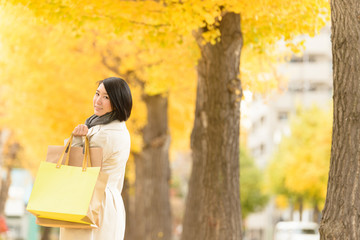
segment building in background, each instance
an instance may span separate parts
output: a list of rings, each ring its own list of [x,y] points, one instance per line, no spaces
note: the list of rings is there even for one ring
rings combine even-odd
[[[305,45],[306,49],[302,57],[293,56],[291,61],[279,67],[279,72],[288,79],[287,83],[288,87],[283,92],[273,96],[269,99],[265,100],[255,96],[247,106],[246,120],[242,121],[246,123],[247,133],[247,146],[260,169],[265,169],[273,154],[284,135],[290,134],[289,117],[295,113],[297,105],[308,107],[315,104],[322,108],[327,108],[331,107],[332,93],[332,58],[330,36],[330,27],[325,27],[315,38],[305,37],[306,40]],[[253,214],[246,219],[246,224],[249,235],[246,239],[253,240],[272,240],[272,229],[279,217],[288,221],[291,214],[285,211],[281,213],[281,217],[276,210],[274,204],[270,204],[262,213]],[[304,220],[312,220],[311,213],[304,212]],[[299,215],[295,213],[295,217]]]

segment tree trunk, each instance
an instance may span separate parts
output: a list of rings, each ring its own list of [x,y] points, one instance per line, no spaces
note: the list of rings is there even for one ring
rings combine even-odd
[[[48,227],[43,227],[43,231],[42,233],[41,240],[50,240],[50,236],[52,228]]]
[[[172,228],[169,194],[170,169],[168,152],[170,141],[170,137],[168,131],[168,119],[167,115],[168,101],[167,97],[159,95],[149,96],[144,97],[147,108],[147,124],[143,131],[143,138],[144,144],[143,149],[140,155],[135,156],[136,171],[135,196],[135,206],[136,240],[154,240],[158,239],[171,240],[171,226]]]
[[[7,143],[8,145],[8,140],[11,134],[12,133],[8,130],[2,130],[0,133],[0,168],[1,168],[5,169],[6,173],[6,177],[1,179],[0,188],[0,216],[5,216],[5,206],[8,196],[8,194],[12,179],[11,176],[12,169],[15,164],[16,159],[17,161],[17,156],[20,149],[20,145],[19,144],[15,142],[9,145],[8,147],[9,149],[5,157],[4,148]],[[7,158],[7,162],[5,162],[5,158]]]
[[[294,204],[291,200],[290,205],[290,220],[293,221],[294,221]]]
[[[320,218],[321,216],[320,211],[318,205],[319,204],[315,201],[314,205],[313,216],[313,221],[317,223],[320,223]]]
[[[0,132],[0,168],[5,169],[6,169],[6,177],[0,179],[0,216],[4,216],[5,205],[8,197],[8,192],[11,182],[11,170],[5,162],[4,149],[5,145],[7,142],[10,135],[11,134],[9,130],[3,129]]]
[[[303,219],[303,199],[301,198],[298,199],[299,209],[299,220],[302,221]]]
[[[12,168],[11,167],[7,167],[6,170],[6,177],[1,180],[0,197],[0,216],[5,216],[5,206],[8,196],[9,189],[11,184],[11,172]]]
[[[213,46],[209,42],[205,45],[199,44],[202,56],[198,64],[198,81],[195,120],[191,140],[193,159],[192,171],[189,184],[183,228],[182,240],[204,239],[209,240],[241,240],[241,214],[239,184],[239,136],[240,114],[240,101],[242,92],[239,74],[240,53],[242,44],[242,36],[240,26],[240,14],[226,13],[221,20],[219,27],[222,39]]]
[[[333,79],[334,92],[333,101],[333,122],[332,143],[329,175],[326,200],[320,229],[321,239],[340,239],[345,240],[360,239],[360,230],[359,226],[360,220],[360,153],[359,149],[360,137],[360,86],[359,82],[360,74],[360,27],[359,23],[360,17],[359,12],[360,8],[358,0],[342,1],[331,0],[332,35]]]
[[[122,197],[123,199],[126,212],[126,226],[124,239],[127,240],[133,240],[134,238],[134,236],[133,236],[136,229],[134,229],[135,224],[134,217],[134,212],[132,201],[131,202],[130,189],[129,182],[126,176],[125,176],[123,189],[122,193]]]

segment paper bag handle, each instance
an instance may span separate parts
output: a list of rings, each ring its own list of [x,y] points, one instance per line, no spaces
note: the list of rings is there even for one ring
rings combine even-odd
[[[84,150],[85,150],[84,155],[82,166],[82,170],[85,171],[87,167],[91,167],[90,150],[90,146],[88,137],[86,135],[85,139]],[[60,158],[57,163],[56,167],[59,168],[61,167],[63,158],[65,154],[67,154],[66,157],[65,164],[63,165],[68,165],[69,161],[70,151],[73,138],[73,134],[72,133],[62,153]]]
[[[66,153],[69,153],[71,146],[71,145],[73,138],[73,134],[71,134],[71,135],[59,159],[56,166],[58,168],[60,168],[63,158]],[[67,154],[65,164],[68,164],[68,159],[70,154]]]
[[[85,150],[83,164],[83,171],[87,170],[86,169],[86,167],[91,167],[90,150],[90,145],[88,137],[86,135],[85,140],[85,145],[84,143]]]

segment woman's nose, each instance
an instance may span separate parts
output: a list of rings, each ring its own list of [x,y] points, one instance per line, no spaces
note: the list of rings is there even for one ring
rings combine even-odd
[[[97,97],[95,101],[96,103],[96,104],[100,105],[101,103],[101,97]]]

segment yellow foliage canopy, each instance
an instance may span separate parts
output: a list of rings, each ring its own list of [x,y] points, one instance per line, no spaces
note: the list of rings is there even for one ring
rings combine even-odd
[[[161,47],[171,48],[182,42],[184,37],[191,36],[192,32],[200,28],[206,28],[204,35],[204,40],[214,43],[219,39],[220,32],[217,28],[219,22],[225,12],[230,11],[241,14],[241,27],[244,38],[244,53],[242,59],[250,64],[241,65],[242,81],[247,89],[264,93],[270,87],[277,86],[280,79],[273,70],[273,65],[283,54],[279,53],[275,47],[278,40],[283,40],[292,51],[300,52],[301,43],[294,44],[292,40],[299,35],[306,34],[313,36],[329,21],[330,13],[329,0],[266,0],[244,1],[231,0],[205,1],[194,0],[132,1],[91,0],[87,1],[51,1],[35,0],[30,2],[23,0],[14,0],[9,2],[28,6],[42,19],[51,23],[62,21],[76,28],[80,32],[90,28],[102,29],[104,37],[125,36],[131,40],[140,39],[143,45],[150,49]],[[257,56],[261,58],[263,63],[259,65],[257,59],[252,56]],[[262,85],[266,85],[265,89]]]
[[[50,143],[59,144],[73,128],[76,124],[81,123],[92,113],[91,100],[93,92],[96,87],[95,81],[115,74],[102,64],[105,50],[109,50],[112,56],[118,56],[123,60],[120,65],[116,65],[118,72],[127,76],[131,72],[135,72],[137,80],[144,82],[145,88],[133,85],[135,102],[133,119],[129,124],[136,133],[144,123],[146,113],[140,99],[143,92],[147,94],[167,94],[170,98],[170,126],[176,146],[186,149],[190,134],[194,110],[196,79],[195,67],[199,54],[195,41],[192,36],[193,31],[201,27],[207,28],[204,38],[212,43],[219,39],[218,22],[227,10],[241,13],[244,44],[241,69],[243,86],[252,90],[264,92],[277,85],[279,79],[273,71],[273,64],[278,58],[274,45],[280,38],[289,41],[298,34],[313,34],[325,24],[329,13],[328,1],[322,0],[299,0],[290,2],[283,0],[258,0],[249,2],[232,0],[210,1],[187,0],[183,1],[172,0],[158,1],[113,1],[107,0],[71,1],[51,1],[35,0],[30,2],[23,0],[0,0],[0,48],[1,100],[6,111],[2,122],[6,122],[8,127],[16,129],[25,146],[38,158],[44,145]],[[139,151],[141,144],[140,133],[132,139],[135,147],[134,151]],[[260,56],[264,64],[258,64]]]
[[[271,186],[274,193],[286,195],[289,197],[302,197],[309,202],[313,203],[314,201],[322,204],[326,196],[327,179],[330,160],[332,120],[331,112],[322,110],[315,106],[307,110],[299,107],[296,115],[292,120],[290,125],[291,135],[283,138],[275,155],[269,166],[268,171]]]
[[[59,145],[63,143],[63,140],[69,136],[74,126],[84,121],[92,112],[92,96],[97,86],[95,81],[102,79],[105,73],[99,66],[100,59],[93,51],[92,42],[78,39],[71,30],[60,25],[54,26],[39,25],[36,20],[26,8],[8,6],[0,9],[1,23],[0,21],[1,53],[0,82],[2,110],[1,125],[14,130],[21,143],[25,148],[28,162],[35,162],[43,159],[47,144]]]
[[[118,73],[128,78],[132,90],[134,101],[134,108],[128,125],[132,134],[132,151],[137,152],[141,150],[141,128],[145,124],[146,114],[145,107],[141,100],[143,94],[154,94],[165,93],[170,95],[170,121],[175,147],[187,148],[190,134],[194,108],[196,79],[194,64],[197,58],[196,42],[183,39],[183,44],[170,49],[153,49],[149,51],[141,47],[140,43],[123,38],[104,40],[96,29],[80,36],[63,24],[49,25],[39,22],[28,9],[20,5],[16,6],[8,5],[0,9],[1,18],[7,20],[0,23],[1,48],[0,65],[1,77],[0,81],[1,101],[4,107],[1,112],[2,116],[0,124],[15,131],[26,151],[27,161],[31,166],[24,164],[31,168],[44,158],[47,144],[61,144],[77,124],[83,123],[86,118],[93,113],[92,106],[92,97],[96,88],[96,81]],[[109,64],[117,68],[115,72],[104,66],[103,60],[111,55]],[[136,81],[142,81],[145,85],[145,89],[138,85]],[[113,59],[122,59],[121,64],[116,64]],[[176,95],[169,92],[170,87]],[[135,72],[136,76],[128,73]]]

